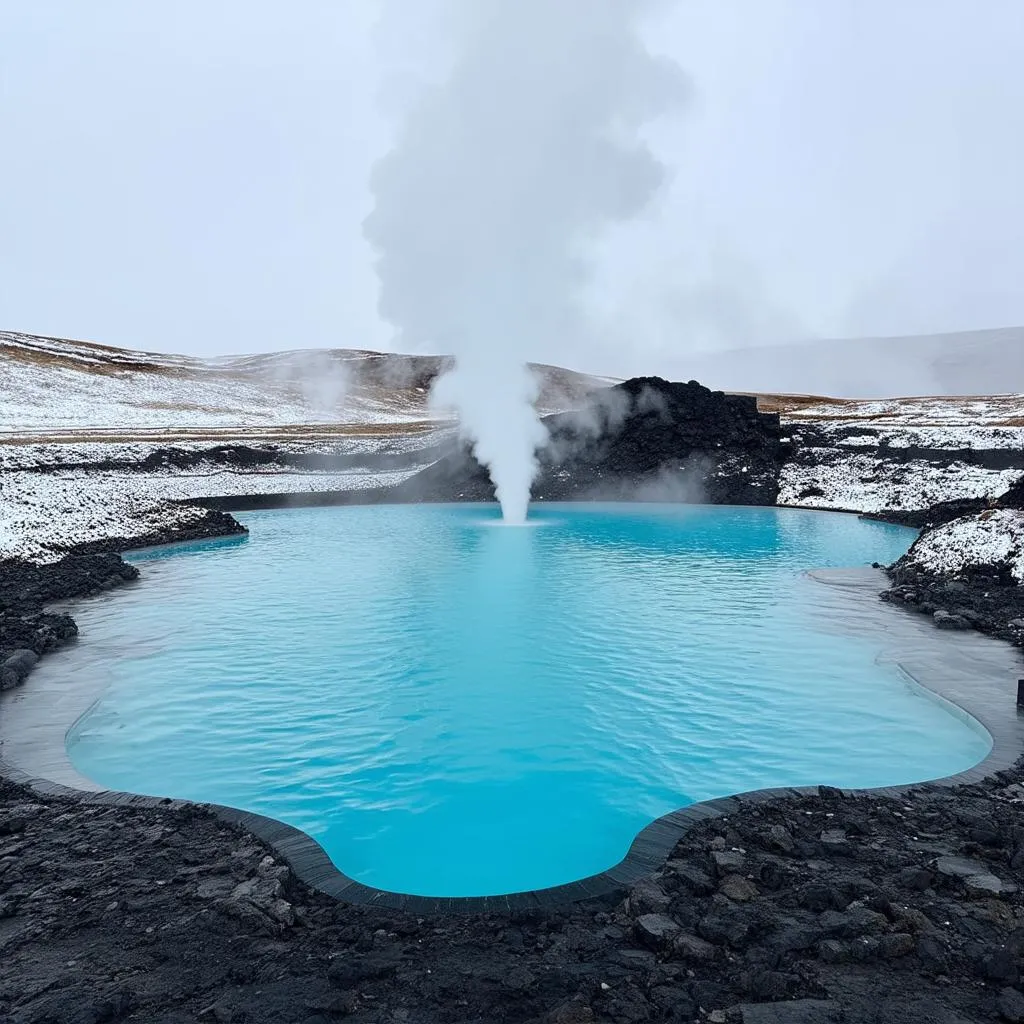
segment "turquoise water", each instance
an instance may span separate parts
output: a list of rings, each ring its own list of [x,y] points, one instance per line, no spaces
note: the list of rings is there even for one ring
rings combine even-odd
[[[988,751],[988,739],[909,685],[894,667],[876,664],[881,637],[848,635],[817,614],[828,588],[801,575],[807,567],[852,566],[896,559],[911,543],[913,532],[848,516],[775,509],[643,505],[549,506],[533,509],[529,528],[504,528],[489,506],[399,506],[286,510],[243,515],[250,539],[139,558],[145,581],[77,609],[85,650],[106,651],[107,692],[68,736],[70,757],[81,773],[110,788],[231,804],[291,822],[317,839],[340,869],[368,885],[426,895],[484,895],[555,885],[606,869],[620,860],[644,824],[689,802],[761,787],[825,783],[844,786],[888,785],[947,775],[978,762]]]

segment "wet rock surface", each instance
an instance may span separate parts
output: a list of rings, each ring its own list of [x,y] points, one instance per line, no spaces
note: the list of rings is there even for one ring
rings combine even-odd
[[[1024,771],[1015,770],[968,788],[923,787],[899,799],[820,795],[745,806],[688,832],[661,870],[621,898],[514,915],[424,917],[340,904],[307,888],[260,842],[197,806],[149,808],[92,804],[42,796],[0,782],[0,1019],[17,1024],[118,1021],[310,1024],[342,1020],[371,1024],[650,1022],[718,1021],[722,1024],[839,1024],[1010,1021],[1024,1019],[1024,901],[1018,888],[1024,872]],[[979,877],[999,880],[998,890],[971,885]]]

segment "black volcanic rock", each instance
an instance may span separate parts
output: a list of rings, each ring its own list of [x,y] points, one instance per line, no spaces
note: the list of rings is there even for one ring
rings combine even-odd
[[[923,786],[899,795],[843,796],[834,790],[736,804],[728,815],[693,825],[663,865],[626,896],[530,910],[421,915],[381,906],[350,906],[308,889],[259,840],[200,806],[118,804],[29,791],[0,778],[0,921],[9,937],[0,966],[0,1019],[17,1024],[75,1021],[233,1021],[251,1024],[301,1024],[342,1019],[360,1024],[449,1024],[575,1022],[594,1024],[715,1022],[964,1024],[1018,1015],[1024,933],[1024,863],[1016,862],[1024,833],[1024,774],[1019,767],[968,786]],[[781,869],[781,884],[749,902],[732,903],[720,893],[689,888],[713,851],[743,849],[747,874],[761,878],[767,865]],[[819,841],[830,830],[843,831],[857,856]],[[979,820],[994,834],[982,851],[973,838]],[[1000,883],[978,891],[978,878]]]
[[[51,602],[91,596],[135,580],[139,575],[138,568],[123,561],[118,551],[143,546],[239,534],[247,531],[231,516],[224,511],[210,510],[201,519],[157,528],[147,536],[131,538],[110,538],[78,545],[73,552],[55,562],[38,563],[20,559],[0,560],[0,687],[21,684],[34,664],[28,657],[29,653],[40,656],[71,642],[78,634],[77,625],[69,615],[49,613],[43,608]]]
[[[971,628],[1019,646],[1024,646],[1024,588],[1007,573],[1005,566],[974,566],[955,580],[916,566],[905,556],[885,570],[893,585],[880,595],[884,601],[931,617],[939,628]]]
[[[941,573],[928,570],[915,562],[910,552],[885,569],[893,585],[879,596],[883,601],[930,616],[939,628],[971,628],[1024,648],[1024,589],[1011,574],[1006,564],[970,566],[956,578],[952,579]],[[1024,509],[1024,477],[993,499],[968,499],[941,503],[926,509],[907,512],[885,512],[865,517],[923,528],[918,543],[932,530],[962,517],[999,509]]]
[[[149,450],[141,459],[124,450],[101,459],[46,462],[33,467],[34,472],[47,473],[77,471],[131,473],[160,472],[171,468],[181,471],[202,470],[210,464],[238,470],[341,472],[353,470],[382,471],[407,469],[431,453],[429,449],[420,449],[414,452],[354,452],[338,453],[288,450],[269,442],[259,446],[240,444],[225,444],[206,447],[162,447]]]
[[[887,510],[877,513],[866,513],[864,517],[922,529],[929,529],[968,515],[972,515],[990,509],[1011,509],[1024,510],[1024,476],[995,498],[969,498],[952,500],[936,504],[924,509],[896,510]]]
[[[209,507],[201,518],[180,522],[170,521],[165,524],[155,526],[147,533],[130,537],[107,537],[97,540],[75,544],[70,551],[71,556],[87,556],[95,554],[106,554],[168,544],[245,535],[249,531],[225,510]],[[192,502],[184,501],[183,505],[203,505],[200,501]]]
[[[18,560],[0,562],[0,608],[19,607],[39,607],[47,602],[95,594],[124,582],[136,579],[139,574],[136,568],[124,562],[117,553],[107,552],[94,554],[70,555],[54,563],[40,564]]]
[[[780,467],[786,455],[778,415],[759,413],[755,398],[712,391],[696,382],[675,383],[651,377],[636,378],[593,394],[584,409],[543,418],[550,442],[538,454],[540,468],[532,490],[533,500],[662,500],[773,506],[778,496]],[[467,448],[459,449],[392,490],[392,500],[459,501],[494,501],[494,490],[487,473]]]
[[[21,683],[35,664],[27,655],[40,656],[64,645],[77,637],[77,627],[70,615],[46,613],[42,608],[47,602],[95,594],[134,579],[139,575],[136,568],[123,562],[118,554],[70,555],[55,563],[43,564],[9,560],[0,564],[0,685],[7,687]]]

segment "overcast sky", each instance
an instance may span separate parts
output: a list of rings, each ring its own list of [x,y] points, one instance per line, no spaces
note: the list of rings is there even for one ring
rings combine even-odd
[[[126,0],[0,0],[0,327],[90,339],[132,347],[206,354],[321,346],[390,347],[392,331],[376,317],[376,280],[360,224],[370,210],[369,168],[388,147],[392,127],[381,109],[399,109],[419,70],[440,66],[448,39],[428,0],[404,0],[408,17],[377,24],[377,0],[179,0],[165,5]],[[779,339],[922,333],[1024,323],[1024,1],[1014,0],[667,0],[648,32],[652,47],[676,59],[689,79],[689,100],[682,112],[649,128],[650,143],[671,171],[671,183],[640,223],[614,230],[603,242],[591,298],[596,317],[592,344],[533,353],[535,357],[608,372],[662,369],[687,352]]]

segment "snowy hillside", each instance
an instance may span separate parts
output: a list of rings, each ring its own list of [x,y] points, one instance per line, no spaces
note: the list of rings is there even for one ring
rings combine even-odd
[[[1024,475],[1024,394],[986,397],[861,400],[783,397],[773,399],[794,444],[794,454],[782,471],[779,504],[866,512],[921,509],[951,499],[984,499],[1000,495]]]
[[[205,360],[119,349],[88,343],[0,331],[0,432],[45,432],[90,428],[127,431],[174,427],[195,429],[306,424],[398,424],[438,418],[427,409],[429,385],[443,366],[443,359],[349,350],[308,350]],[[541,412],[561,411],[607,380],[548,366],[536,366],[541,386]]]

